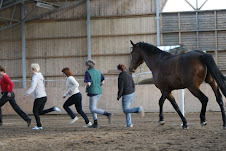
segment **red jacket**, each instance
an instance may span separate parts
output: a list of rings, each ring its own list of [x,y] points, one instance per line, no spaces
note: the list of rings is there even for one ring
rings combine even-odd
[[[14,84],[13,83],[9,78],[8,75],[5,75],[0,79],[1,91],[2,89],[1,93],[8,91],[8,92],[12,93]]]

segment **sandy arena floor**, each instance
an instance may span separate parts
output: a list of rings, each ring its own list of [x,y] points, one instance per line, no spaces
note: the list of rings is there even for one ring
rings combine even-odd
[[[84,122],[81,117],[75,124],[69,125],[68,123],[70,120],[68,115],[45,115],[41,117],[44,130],[34,130],[30,129],[36,124],[33,115],[32,127],[28,128],[26,123],[18,116],[4,116],[4,125],[0,129],[0,151],[13,151],[17,150],[26,151],[36,151],[40,150],[45,151],[53,151],[58,150],[62,151],[81,150],[109,151],[116,150],[148,150],[152,151],[159,150],[175,151],[180,150],[209,151],[217,150],[222,151],[226,150],[226,130],[222,129],[221,112],[208,112],[206,116],[208,124],[206,127],[201,127],[199,123],[199,113],[185,114],[189,123],[194,123],[190,125],[188,130],[182,130],[180,126],[174,126],[171,124],[177,124],[181,123],[177,113],[165,113],[166,124],[163,126],[158,126],[157,122],[158,120],[158,113],[149,113],[142,119],[137,113],[132,116],[134,127],[132,128],[124,128],[125,118],[123,114],[119,115],[114,115],[111,126],[107,124],[107,120],[104,116],[99,116],[99,123],[101,127],[100,129],[83,128]],[[87,116],[91,119],[91,115]]]

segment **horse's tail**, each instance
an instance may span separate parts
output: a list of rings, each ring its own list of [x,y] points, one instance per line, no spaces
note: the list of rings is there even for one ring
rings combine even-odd
[[[211,75],[215,80],[220,88],[225,97],[226,97],[226,83],[225,85],[226,78],[220,71],[215,62],[213,58],[210,54],[203,54],[202,57],[202,61],[207,67],[207,69]]]

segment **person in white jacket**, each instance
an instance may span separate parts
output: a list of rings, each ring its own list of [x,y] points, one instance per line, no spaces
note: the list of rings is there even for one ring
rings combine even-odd
[[[66,111],[68,114],[72,119],[69,123],[70,124],[71,124],[78,120],[78,118],[69,107],[70,106],[74,104],[77,111],[83,118],[85,121],[86,125],[83,126],[86,128],[92,125],[87,116],[82,109],[82,96],[78,88],[79,86],[79,84],[72,75],[71,70],[67,67],[66,67],[62,69],[62,74],[63,72],[64,77],[66,77],[66,83],[67,91],[64,95],[63,98],[69,97],[68,98],[65,102],[63,106],[63,107]]]
[[[42,73],[38,72],[40,71],[40,69],[39,65],[34,63],[35,64],[31,64],[31,72],[33,75],[31,83],[31,87],[27,90],[23,98],[24,99],[33,92],[34,92],[34,97],[35,99],[33,107],[33,113],[35,117],[37,125],[32,129],[36,130],[40,130],[43,129],[41,124],[39,115],[43,115],[50,112],[55,111],[61,112],[59,111],[62,111],[58,108],[54,106],[54,107],[44,110],[43,111],[46,102],[47,100],[47,96],[45,90],[44,82],[44,78],[42,74]]]

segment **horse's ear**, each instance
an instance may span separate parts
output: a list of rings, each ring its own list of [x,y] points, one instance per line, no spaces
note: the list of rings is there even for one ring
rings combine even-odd
[[[130,41],[133,46],[135,46],[135,45],[132,41],[131,39]]]

